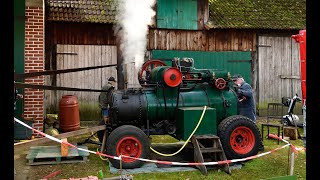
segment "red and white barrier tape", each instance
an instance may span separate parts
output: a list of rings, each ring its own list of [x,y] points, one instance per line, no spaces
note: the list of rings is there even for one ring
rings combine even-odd
[[[297,155],[298,151],[306,151],[306,148],[298,148],[294,146],[287,141],[283,139],[282,138],[277,136],[278,135],[270,134],[269,133],[269,137],[276,139],[278,139],[284,141],[286,143],[291,145],[292,151],[294,151]]]
[[[81,148],[78,147],[70,143],[66,142],[44,133],[40,131],[33,128],[21,121],[16,118],[14,118],[15,121],[24,126],[38,133],[47,138],[57,142],[61,144],[64,144],[73,148],[75,148],[79,150],[98,155],[113,159],[120,160],[122,159],[122,157],[149,162],[161,164],[172,165],[188,166],[205,165],[217,165],[233,163],[238,162],[245,161],[261,157],[279,150],[284,148],[288,146],[292,147],[294,151],[296,151],[295,147],[287,141],[275,135],[271,134],[268,136],[277,139],[279,139],[288,144],[285,145],[267,152],[244,158],[239,159],[227,160],[223,161],[211,162],[195,163],[197,162],[191,163],[172,162],[166,161],[152,160],[148,159],[131,157],[130,156],[120,155],[119,157],[105,154]]]

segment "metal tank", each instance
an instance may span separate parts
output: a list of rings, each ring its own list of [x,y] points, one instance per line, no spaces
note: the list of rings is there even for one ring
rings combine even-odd
[[[78,130],[80,129],[80,117],[78,100],[77,96],[71,95],[63,95],[59,102],[59,118],[60,120],[59,127],[62,132],[68,132]]]

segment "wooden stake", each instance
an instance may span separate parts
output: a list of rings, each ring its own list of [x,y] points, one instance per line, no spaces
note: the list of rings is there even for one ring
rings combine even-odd
[[[104,134],[102,143],[101,152],[102,153],[104,153],[106,144],[107,136],[107,130],[104,130]]]
[[[68,156],[68,146],[62,143],[61,146],[61,156],[64,157]],[[63,140],[62,138],[62,142],[68,142],[67,139],[68,138],[64,138]]]
[[[293,150],[291,148],[290,153],[291,151],[290,158],[290,176],[292,176],[294,171],[294,163],[295,155]]]

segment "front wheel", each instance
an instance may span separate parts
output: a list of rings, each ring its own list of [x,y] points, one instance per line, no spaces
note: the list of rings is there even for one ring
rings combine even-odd
[[[150,142],[146,134],[140,129],[134,126],[130,125],[124,125],[119,127],[112,131],[107,140],[107,154],[110,155],[117,156],[124,155],[136,158],[148,158],[150,151]],[[143,161],[131,158],[122,157],[122,168],[129,169],[141,167],[144,163]],[[115,168],[120,168],[120,161],[115,159],[109,158],[109,160]]]
[[[244,158],[258,154],[260,145],[261,145],[260,133],[259,129],[253,121],[248,118],[244,116],[238,115],[234,115],[236,116],[231,116],[225,119],[219,124],[218,131],[218,135],[220,138],[223,148],[228,159],[237,159]]]

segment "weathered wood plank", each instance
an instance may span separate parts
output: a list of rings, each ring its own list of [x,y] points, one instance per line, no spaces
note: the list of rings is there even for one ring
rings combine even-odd
[[[248,51],[253,49],[253,37],[254,39],[253,31],[249,31],[227,30],[218,30],[200,31],[178,30],[170,30],[159,29],[149,31],[154,35],[153,37],[149,36],[149,40],[150,42],[147,49],[175,50],[181,50],[204,51],[228,51],[235,50]]]
[[[177,50],[181,49],[181,31],[176,31],[176,45],[175,49]]]
[[[154,49],[154,29],[149,29],[148,36],[147,35],[148,41],[147,46],[147,50]]]
[[[187,35],[186,31],[179,31],[181,32],[180,36],[181,34],[180,38],[181,36],[181,47],[180,45],[181,49],[182,50],[187,50],[188,49],[187,44]]]
[[[263,46],[258,46],[259,70],[259,86],[259,103],[274,102],[281,102],[281,97],[291,97],[296,93],[301,94],[301,86],[299,78],[300,72],[299,68],[299,64],[294,64],[300,61],[293,62],[293,57],[300,57],[296,54],[292,54],[297,51],[292,43],[292,38],[289,36],[258,36],[258,44]],[[286,78],[284,77],[296,77],[294,78]]]
[[[302,97],[301,82],[301,69],[300,58],[299,43],[295,42],[295,40],[294,39],[290,39],[288,43],[288,46],[290,43],[291,47],[289,50],[290,50],[292,65],[292,75],[300,78],[296,79],[292,79],[292,83],[293,93],[297,93],[300,97]]]
[[[212,30],[211,29],[208,33],[208,50],[211,51],[216,51],[216,45],[215,47],[216,37],[216,32]]]
[[[248,49],[248,35],[246,31],[243,31],[242,34],[242,41],[241,39],[242,45],[242,49],[240,50],[244,51],[248,51],[249,47]]]
[[[222,31],[217,31],[215,35],[216,35],[215,38],[216,36],[216,41],[215,45],[216,43],[216,49],[214,50],[218,51],[222,51],[223,50],[224,42],[224,34],[220,32]]]
[[[209,14],[208,9],[208,0],[198,0],[198,5],[197,3],[198,9],[198,15],[197,13],[198,20],[197,18],[198,22],[198,29],[201,30],[205,29],[204,27],[204,23],[207,22]]]

